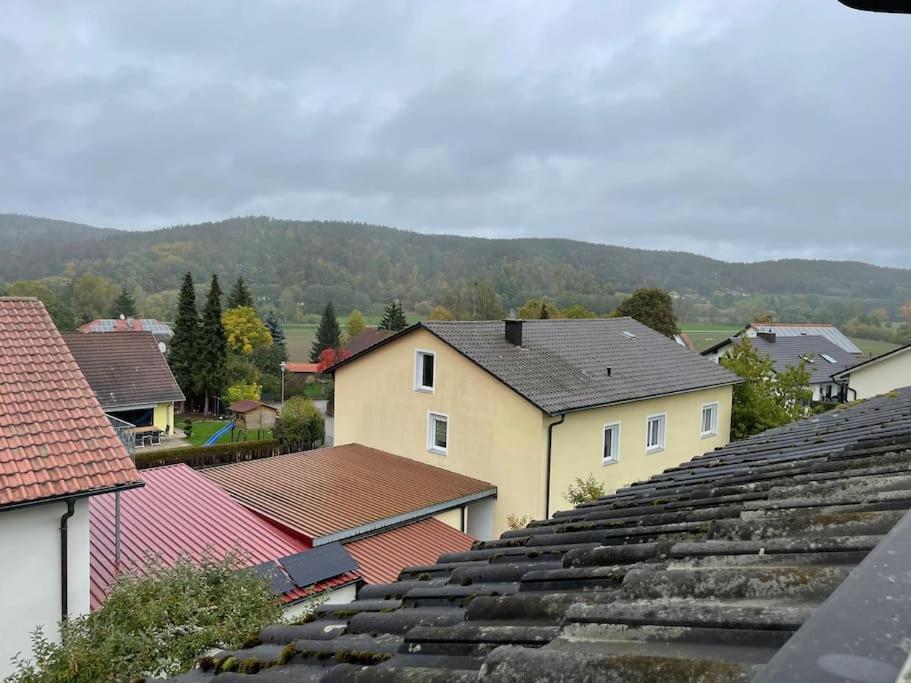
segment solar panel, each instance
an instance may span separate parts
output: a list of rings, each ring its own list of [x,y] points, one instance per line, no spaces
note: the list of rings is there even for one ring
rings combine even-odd
[[[297,586],[303,588],[358,568],[357,564],[340,542],[335,542],[280,559],[280,563]]]
[[[273,592],[279,595],[284,594],[294,589],[295,586],[280,566],[271,560],[252,567],[253,571],[261,577],[269,581]]]

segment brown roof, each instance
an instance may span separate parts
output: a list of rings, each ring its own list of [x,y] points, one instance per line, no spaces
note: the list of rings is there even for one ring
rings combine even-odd
[[[140,478],[124,446],[117,436],[78,366],[40,301],[26,298],[0,298],[0,507],[13,506],[64,496],[81,495],[140,483]]]
[[[64,339],[101,404],[107,410],[122,410],[166,402],[183,401],[184,397],[174,378],[154,336],[148,332],[115,332],[105,333],[75,333],[63,335]]]
[[[345,349],[353,354],[358,353],[395,333],[387,329],[379,329],[368,327],[363,330],[360,334],[346,344]]]
[[[231,404],[228,408],[229,411],[237,413],[246,413],[259,408],[265,408],[273,411],[277,413],[279,411],[272,406],[255,400],[241,400]]]
[[[345,548],[357,562],[361,577],[368,583],[393,583],[406,566],[432,564],[444,553],[469,551],[474,543],[474,538],[434,518],[429,518],[346,544]]]
[[[319,374],[319,363],[302,363],[288,362],[286,365],[286,371],[293,373],[308,373]]]
[[[240,502],[269,519],[311,538],[334,537],[323,541],[340,539],[416,518],[435,506],[442,506],[467,497],[476,499],[495,494],[496,489],[492,484],[358,444],[338,446],[204,469],[202,473],[224,488]]]

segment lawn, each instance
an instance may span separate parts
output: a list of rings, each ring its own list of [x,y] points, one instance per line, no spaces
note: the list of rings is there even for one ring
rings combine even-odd
[[[894,349],[898,347],[898,345],[887,341],[875,340],[854,337],[850,337],[851,341],[855,343],[866,356],[876,356]]]
[[[201,446],[216,432],[226,425],[226,421],[222,420],[207,420],[205,421],[193,421],[192,435],[187,440],[194,446]],[[247,440],[272,438],[271,430],[264,430],[261,434],[257,432],[253,432],[247,435]],[[237,438],[233,430],[223,435],[216,443],[222,444],[231,442],[233,436]],[[182,420],[177,420],[178,427],[182,427]]]
[[[737,333],[742,328],[733,326],[727,326],[716,323],[681,323],[681,328],[687,335],[694,346],[696,351],[700,352],[716,343],[725,339]]]

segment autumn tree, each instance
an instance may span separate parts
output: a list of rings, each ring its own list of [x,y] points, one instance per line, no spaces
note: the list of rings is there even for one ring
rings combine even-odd
[[[517,311],[517,317],[524,320],[545,319],[554,319],[563,317],[560,311],[549,299],[528,299]]]
[[[597,318],[596,314],[578,303],[561,311],[564,318],[571,319],[586,319]]]
[[[275,424],[273,435],[281,442],[283,447],[288,450],[307,450],[321,445],[325,436],[324,418],[311,399],[304,396],[294,396],[285,402],[280,415]]]
[[[437,305],[428,313],[427,319],[433,321],[452,321],[456,319],[452,311],[442,305]]]
[[[248,306],[242,306],[227,309],[222,315],[222,322],[226,336],[227,346],[230,351],[249,357],[257,348],[270,346],[272,342],[272,337],[266,325],[258,318],[254,309]]]
[[[362,312],[357,309],[353,309],[349,315],[345,325],[345,339],[350,342],[350,341],[362,333],[366,327],[365,319]]]
[[[58,296],[45,282],[34,280],[20,280],[10,284],[7,292],[9,296],[20,297],[33,297],[39,299],[44,305],[57,328],[62,331],[72,331],[75,326],[74,314],[64,299]]]
[[[114,318],[118,318],[122,315],[125,317],[133,317],[137,315],[135,298],[129,289],[125,286],[123,286],[120,293],[115,299],[111,306],[110,313],[110,317]]]
[[[239,276],[232,288],[228,296],[227,303],[227,309],[245,307],[254,308],[254,303],[253,298],[242,276]]]
[[[320,354],[326,348],[337,349],[341,347],[341,330],[332,303],[328,302],[325,307],[311,348],[310,361],[314,363],[318,362]]]
[[[498,320],[505,317],[501,300],[495,289],[489,282],[482,280],[471,280],[449,288],[444,293],[442,305],[450,311],[459,320]]]
[[[385,307],[384,315],[378,326],[378,329],[384,329],[396,332],[406,328],[408,325],[401,302],[395,299]]]
[[[191,272],[187,272],[184,277],[179,296],[177,314],[173,328],[174,334],[171,340],[168,361],[175,379],[188,400],[192,401],[197,391],[198,385],[196,374],[201,332],[194,285]]]
[[[812,397],[810,386],[810,374],[805,360],[780,372],[774,371],[772,359],[758,353],[749,338],[745,337],[732,346],[730,352],[721,358],[721,364],[745,380],[733,387],[731,435],[734,440],[787,424],[805,415],[805,407]]]
[[[196,383],[203,399],[203,412],[209,413],[209,397],[214,396],[221,396],[227,384],[227,344],[224,326],[222,322],[221,293],[217,275],[213,275],[211,281],[206,303],[201,320],[200,337],[196,367]]]
[[[618,316],[628,316],[649,327],[669,337],[674,337],[679,331],[671,297],[666,291],[656,288],[644,288],[636,290],[618,306],[613,315]]]
[[[99,318],[106,317],[111,308],[113,301],[117,297],[119,290],[115,283],[109,279],[90,272],[84,272],[72,281],[71,305],[77,321],[83,323]]]

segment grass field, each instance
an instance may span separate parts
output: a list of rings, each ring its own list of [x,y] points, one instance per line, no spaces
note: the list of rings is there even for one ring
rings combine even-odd
[[[682,332],[685,332],[693,344],[696,351],[700,352],[716,343],[725,339],[733,335],[742,328],[731,326],[727,326],[716,324],[685,323],[681,325]]]
[[[310,351],[316,334],[318,324],[286,324],[284,327],[286,335],[286,342],[290,362],[309,362]],[[375,326],[381,321],[381,316],[364,316],[367,326]],[[408,324],[418,322],[420,318],[414,315],[407,315]],[[347,321],[347,316],[339,316],[339,323],[343,330]]]
[[[865,355],[871,356],[876,356],[894,349],[898,347],[898,345],[890,342],[853,337],[850,337],[851,341],[857,345]]]
[[[220,420],[208,420],[206,421],[194,421],[193,426],[192,433],[188,440],[193,446],[201,446],[216,432],[226,425],[226,421]],[[247,435],[247,440],[256,439],[267,439],[271,438],[271,430],[264,430],[261,434],[257,432],[253,432]],[[216,442],[217,444],[231,443],[233,431],[229,431]],[[178,422],[178,426],[182,425],[182,422]]]

